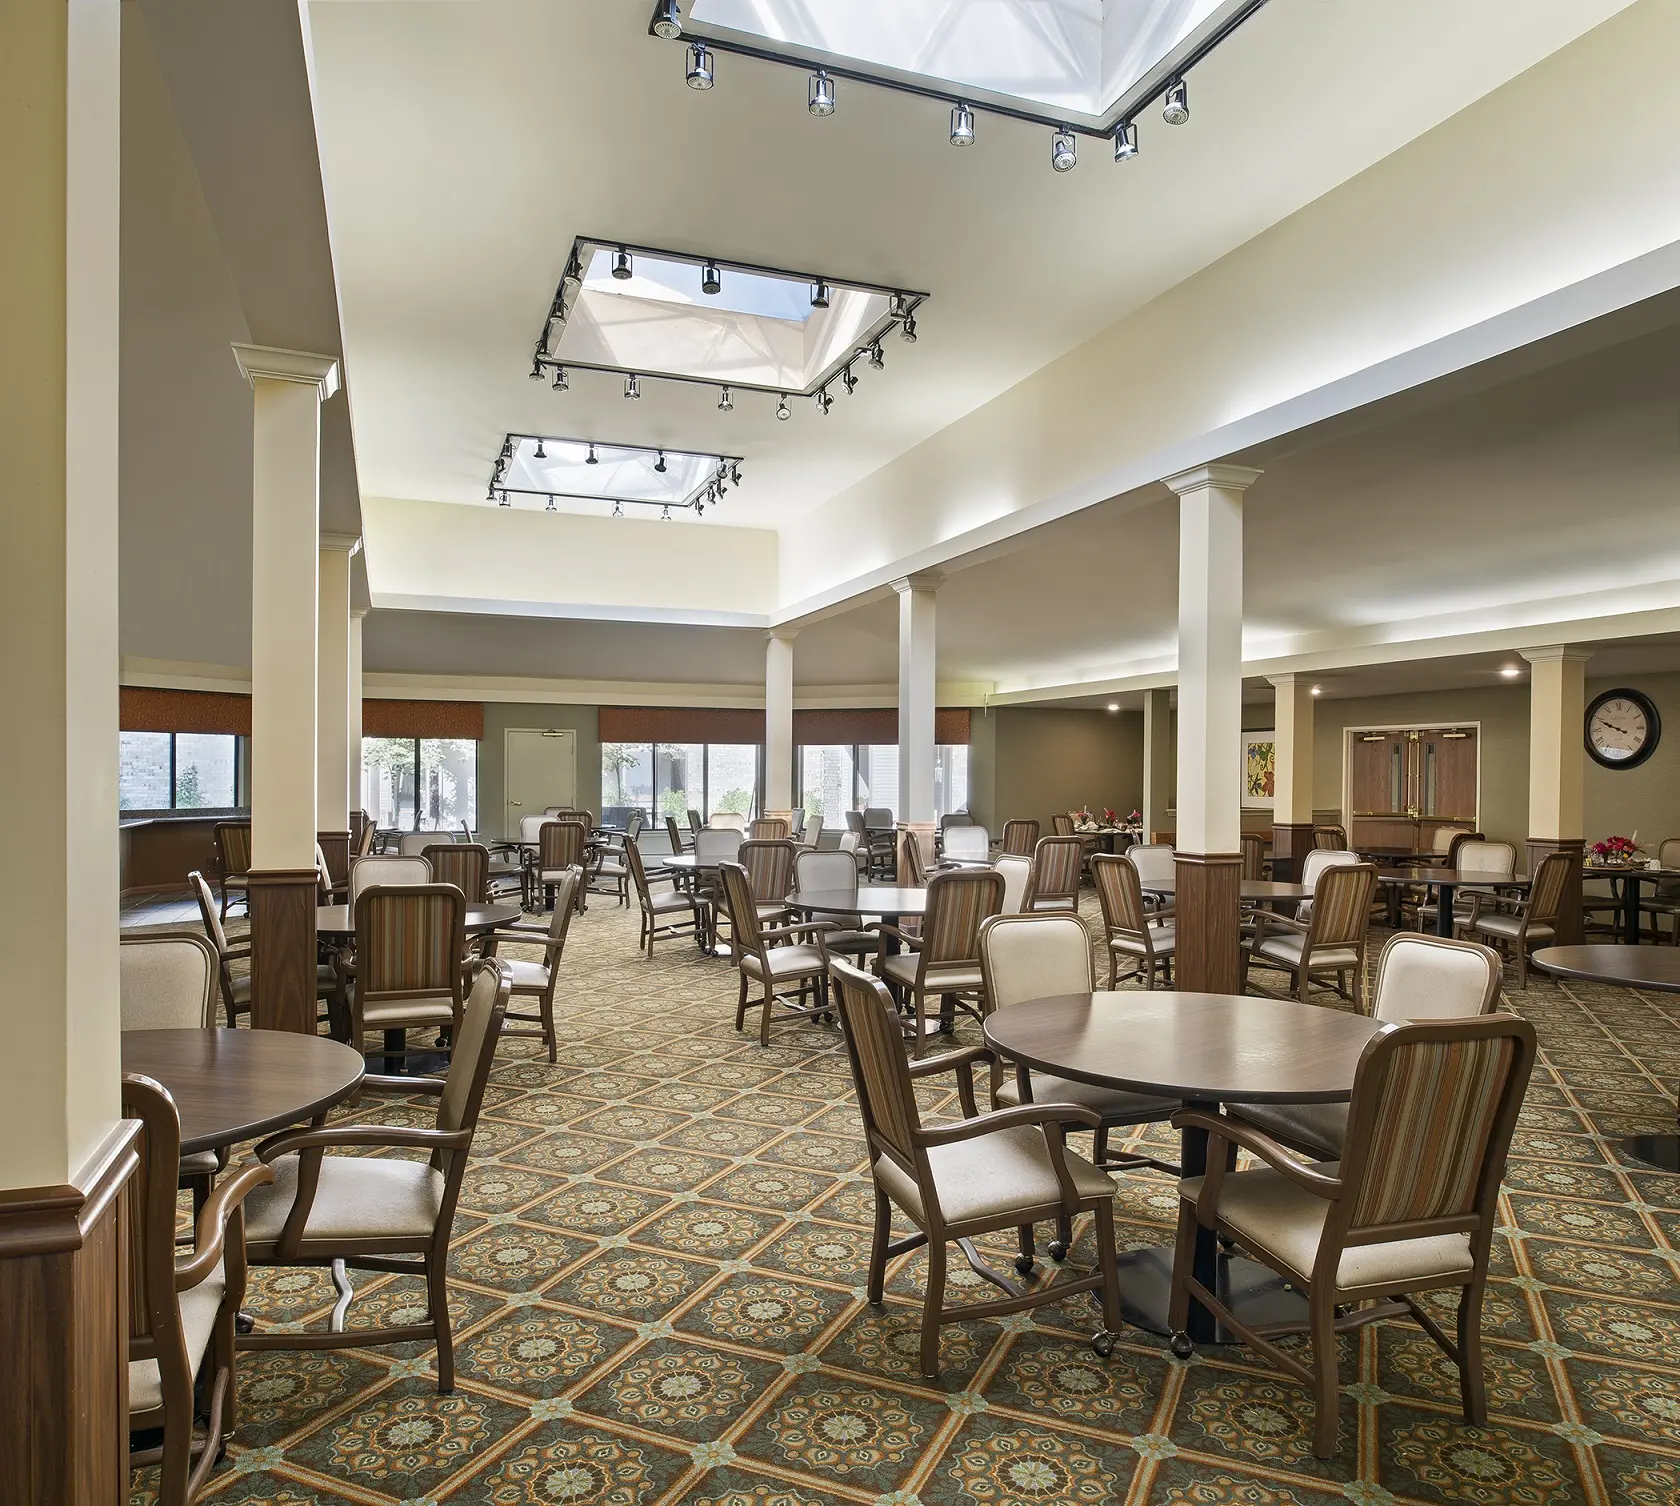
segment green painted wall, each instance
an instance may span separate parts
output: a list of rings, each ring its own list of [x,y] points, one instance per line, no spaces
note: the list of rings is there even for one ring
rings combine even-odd
[[[601,762],[597,707],[585,706],[514,703],[484,703],[484,738],[479,747],[479,826],[494,835],[501,832],[504,796],[504,733],[511,728],[570,730],[576,732],[577,804],[600,816]]]

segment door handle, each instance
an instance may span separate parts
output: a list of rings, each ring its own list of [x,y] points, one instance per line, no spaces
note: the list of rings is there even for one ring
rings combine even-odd
[[[514,800],[510,800],[509,804],[516,806],[521,806],[523,801]]]

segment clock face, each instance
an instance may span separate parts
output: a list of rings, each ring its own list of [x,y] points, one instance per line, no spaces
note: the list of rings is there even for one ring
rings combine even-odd
[[[1660,724],[1655,707],[1645,695],[1629,691],[1610,691],[1596,698],[1588,710],[1586,722],[1587,749],[1598,763],[1610,768],[1631,768],[1644,761],[1654,749],[1660,733]]]

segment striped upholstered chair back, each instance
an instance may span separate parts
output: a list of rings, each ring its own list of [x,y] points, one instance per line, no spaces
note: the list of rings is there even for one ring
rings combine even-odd
[[[1035,851],[1033,887],[1027,908],[1031,910],[1062,910],[1077,911],[1078,896],[1085,854],[1084,843],[1076,836],[1054,835],[1040,839]]]
[[[1149,923],[1139,873],[1128,855],[1097,854],[1092,857],[1091,868],[1105,926],[1111,936],[1117,932],[1141,937]]]
[[[1074,834],[1074,822],[1070,815],[1063,813],[1055,813],[1052,818],[1052,830],[1054,835],[1063,836],[1070,836]]]
[[[544,872],[585,866],[585,846],[589,833],[588,827],[581,821],[567,817],[545,821],[539,831],[537,867]]]
[[[751,822],[748,831],[749,838],[756,841],[761,840],[767,841],[785,839],[791,836],[790,822],[783,817],[760,817]]]
[[[737,861],[746,870],[753,897],[757,905],[776,905],[785,900],[793,885],[794,871],[798,848],[791,839],[784,837],[776,839],[751,839],[741,842],[737,851]]]
[[[1005,821],[1002,829],[1000,850],[1003,855],[1031,857],[1039,837],[1040,825],[1038,821],[1018,818]]]
[[[1314,948],[1337,947],[1363,947],[1377,881],[1376,866],[1366,863],[1336,865],[1321,873],[1315,887],[1310,922],[1309,945]]]
[[[979,969],[978,935],[983,921],[1001,910],[1004,880],[994,869],[953,869],[933,874],[928,883],[919,959],[924,975],[928,969],[965,965]]]
[[[829,974],[838,996],[843,1030],[871,1159],[884,1153],[907,1171],[915,1170],[914,1133],[921,1125],[904,1048],[899,1018],[885,986],[868,974],[840,961],[830,961]]]
[[[251,867],[252,829],[250,822],[222,822],[215,825],[214,832],[220,869],[223,876],[244,876]]]
[[[1485,1260],[1506,1156],[1534,1060],[1537,1042],[1532,1024],[1512,1014],[1496,1013],[1463,1019],[1412,1023],[1387,1028],[1366,1046],[1356,1072],[1340,1173],[1345,1188],[1327,1229],[1319,1254],[1319,1265],[1334,1273],[1341,1253],[1326,1246],[1380,1242],[1382,1229],[1394,1227],[1394,1239],[1458,1233],[1469,1236],[1471,1254],[1479,1267]]]
[[[1345,829],[1338,825],[1320,825],[1314,827],[1312,834],[1313,848],[1320,850],[1329,850],[1342,851],[1348,849],[1348,841]]]
[[[914,833],[909,833],[900,845],[901,871],[899,875],[900,884],[905,887],[925,888],[928,878],[927,867],[920,841]]]
[[[1568,853],[1550,853],[1534,869],[1530,891],[1524,914],[1529,925],[1551,925],[1556,922],[1570,876],[1573,861]]]
[[[490,860],[489,850],[480,843],[431,843],[421,854],[430,861],[436,882],[453,884],[462,891],[469,905],[483,904],[487,901]]]
[[[1242,858],[1242,879],[1259,881],[1263,878],[1265,855],[1265,840],[1258,832],[1245,832],[1240,834],[1239,839]]]
[[[355,905],[356,936],[355,1014],[370,1002],[403,1000],[448,1000],[458,1017],[463,1003],[464,895],[455,885],[434,883],[393,887],[377,886],[362,891]]]

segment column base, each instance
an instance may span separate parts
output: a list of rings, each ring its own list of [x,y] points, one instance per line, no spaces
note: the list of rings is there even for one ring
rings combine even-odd
[[[1559,839],[1530,837],[1526,839],[1526,855],[1528,871],[1531,875],[1540,861],[1552,852],[1564,852],[1574,859],[1570,879],[1565,888],[1556,927],[1556,945],[1580,945],[1584,935],[1582,904],[1582,866],[1585,848],[1584,839]]]
[[[124,1188],[137,1166],[138,1121],[122,1120],[74,1184],[0,1191],[0,1329],[6,1337],[0,1352],[0,1500],[11,1506],[107,1506],[128,1496],[128,1287]]]
[[[1279,882],[1299,882],[1299,877],[1306,853],[1313,849],[1313,824],[1309,823],[1274,823],[1272,830],[1272,880]]]
[[[252,1028],[314,1034],[316,1030],[317,876],[313,869],[251,871],[248,886],[251,936]]]
[[[1236,994],[1241,992],[1242,977],[1240,939],[1241,854],[1191,854],[1180,851],[1176,856],[1175,930],[1177,942],[1174,964],[1174,986],[1178,991]]]

